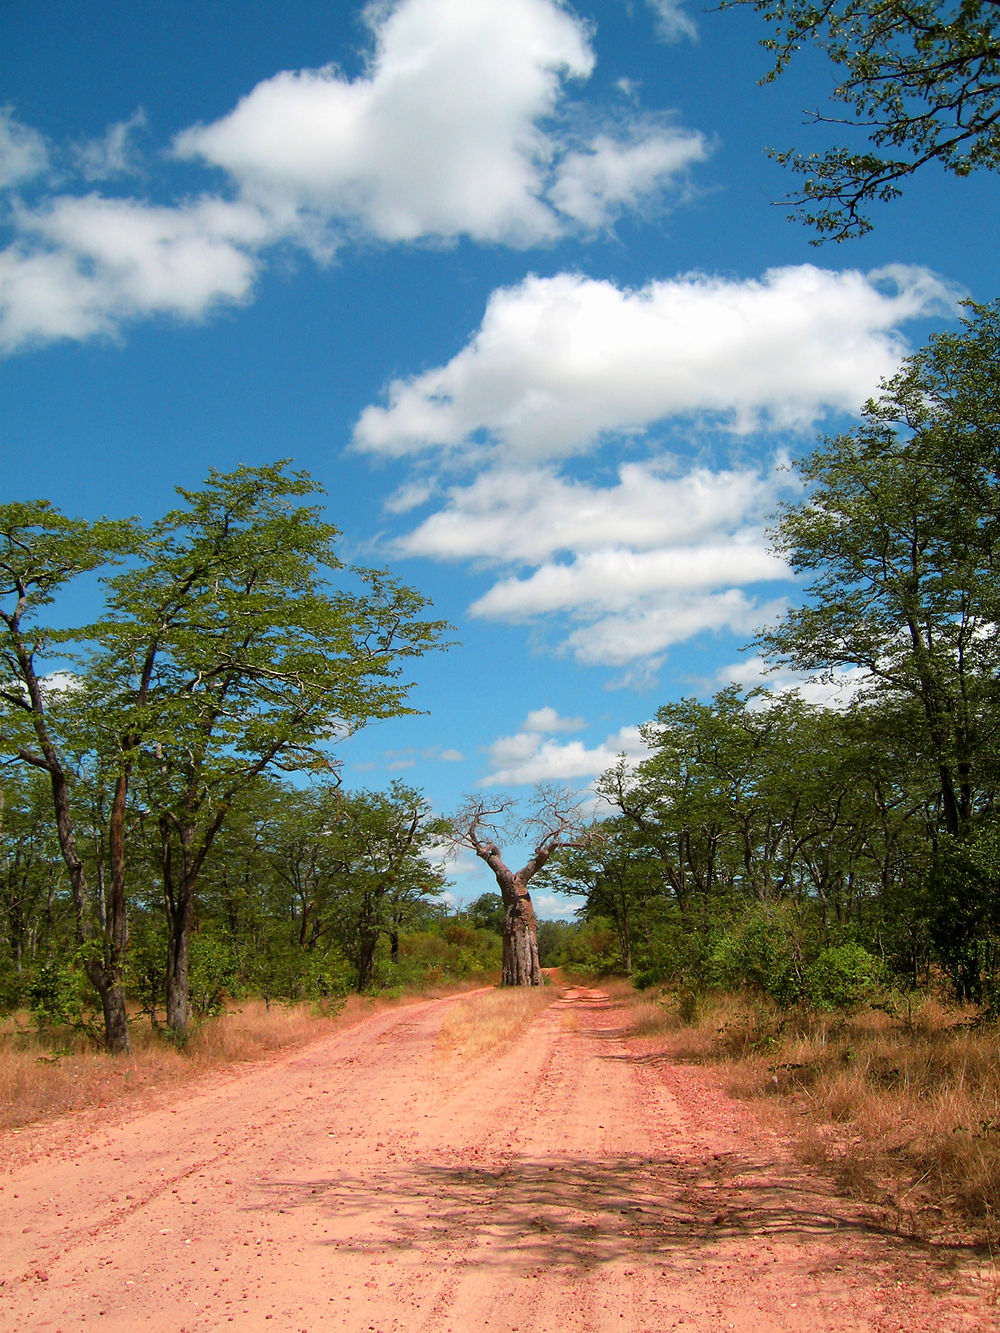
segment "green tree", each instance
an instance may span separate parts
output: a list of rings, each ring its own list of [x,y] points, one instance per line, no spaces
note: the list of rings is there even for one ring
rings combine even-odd
[[[410,682],[401,679],[403,664],[438,644],[445,624],[420,618],[427,600],[381,571],[344,569],[333,548],[337,530],[321,519],[318,505],[304,503],[320,490],[311,479],[281,463],[266,467],[242,467],[228,474],[212,470],[202,491],[178,491],[185,503],[153,526],[137,566],[109,580],[111,621],[104,638],[108,649],[94,664],[118,742],[123,770],[136,761],[141,765],[143,802],[159,829],[160,872],[168,923],[166,1004],[168,1026],[183,1034],[190,1020],[189,957],[198,881],[211,848],[234,803],[269,770],[331,771],[331,744],[374,719],[406,714]],[[332,586],[334,574],[348,587]]]
[[[504,927],[505,911],[502,895],[493,893],[487,893],[481,895],[469,905],[466,913],[476,928],[491,930],[502,937]]]
[[[245,905],[263,882],[269,881],[266,905],[241,914],[267,918],[273,928],[262,956],[271,957],[275,943],[283,942],[280,958],[273,958],[290,975],[298,974],[307,957],[319,958],[333,950],[354,969],[354,984],[360,992],[375,984],[376,955],[382,940],[388,940],[391,963],[398,963],[400,934],[442,892],[443,876],[431,859],[442,828],[419,790],[396,781],[387,792],[346,792],[326,781],[301,790],[274,785],[272,802],[252,833],[245,829],[240,840],[244,850],[209,872],[212,881],[225,881],[225,899],[230,920],[236,916],[234,897]],[[241,869],[241,858],[253,863],[252,873]]]
[[[60,936],[63,913],[72,907],[61,890],[65,883],[65,869],[53,826],[50,790],[43,774],[30,769],[21,774],[16,770],[0,774],[0,938],[5,939],[7,954],[0,962],[0,1009],[17,1004],[22,999],[28,974],[38,958],[46,956]]]
[[[871,145],[866,148],[837,147],[802,155],[793,149],[772,154],[805,179],[800,191],[789,200],[823,240],[843,240],[872,230],[865,210],[874,202],[890,201],[901,193],[901,182],[930,162],[962,178],[979,169],[995,170],[1000,164],[1000,32],[996,0],[838,0],[818,4],[811,0],[726,0],[726,5],[747,4],[764,17],[772,32],[761,44],[775,57],[773,67],[762,82],[775,81],[802,46],[817,45],[832,62],[840,79],[830,99],[848,109],[846,114],[827,116],[815,111],[813,120],[863,129]]]
[[[595,826],[586,846],[559,848],[541,874],[544,887],[562,893],[587,897],[586,918],[601,917],[612,922],[617,932],[622,970],[628,975],[633,971],[633,942],[637,929],[641,931],[650,914],[651,900],[663,893],[663,875],[655,857],[650,852],[639,830],[632,822],[624,818],[612,818]]]
[[[865,406],[862,426],[826,441],[799,466],[810,487],[806,500],[785,509],[774,537],[795,571],[810,576],[806,605],[792,610],[758,640],[774,659],[808,671],[861,667],[867,675],[867,694],[893,706],[912,699],[920,726],[919,745],[936,771],[942,827],[953,836],[961,835],[994,785],[1000,719],[1000,507],[997,500],[1000,460],[1000,305],[973,306],[963,334],[938,336],[884,385],[880,397]]]
[[[343,795],[334,805],[331,837],[345,870],[340,898],[341,942],[345,952],[356,968],[358,993],[370,988],[375,978],[376,951],[382,936],[389,939],[391,962],[399,963],[399,932],[427,901],[443,891],[444,875],[429,859],[448,826],[433,816],[429,804],[417,789],[395,781],[388,792],[366,792]]]
[[[80,747],[73,734],[93,719],[89,698],[51,677],[53,662],[72,663],[71,647],[81,650],[108,631],[107,620],[78,628],[57,628],[40,618],[71,581],[100,569],[136,550],[140,532],[132,523],[72,520],[60,514],[46,501],[0,505],[0,752],[47,776],[61,855],[67,868],[75,912],[77,941],[87,975],[102,1004],[106,1048],[117,1053],[130,1049],[124,986],[127,939],[124,837],[129,772],[122,766],[115,781],[109,816],[111,866],[109,881],[101,898],[92,891],[78,835],[71,794],[75,753]]]
[[[87,523],[62,517],[45,502],[0,508],[0,708],[3,714],[3,753],[48,775],[60,848],[69,872],[82,961],[102,1000],[109,1049],[128,1049],[124,988],[127,941],[127,818],[130,794],[139,805],[138,817],[158,832],[158,875],[167,913],[167,1022],[180,1033],[189,1024],[189,956],[199,876],[231,808],[268,770],[332,770],[331,745],[369,720],[409,713],[404,664],[440,642],[444,623],[421,618],[426,599],[380,570],[345,570],[333,551],[336,529],[321,519],[311,479],[280,464],[223,474],[213,470],[202,491],[180,491],[184,504],[145,531],[129,523]],[[128,555],[126,572],[107,578],[107,610],[92,626],[58,630],[39,624],[39,614],[75,575],[98,571]],[[92,888],[72,797],[77,767],[87,776],[90,829],[99,828],[98,885]],[[52,664],[75,667],[68,681],[51,680]]]

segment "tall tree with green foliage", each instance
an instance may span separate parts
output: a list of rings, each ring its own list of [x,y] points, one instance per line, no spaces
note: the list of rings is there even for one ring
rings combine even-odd
[[[780,151],[772,155],[805,179],[800,192],[789,200],[823,240],[841,240],[866,234],[872,227],[866,211],[872,203],[889,201],[901,194],[901,183],[931,162],[960,177],[1000,166],[1000,13],[994,0],[833,0],[726,0],[727,5],[749,5],[764,17],[773,33],[761,42],[775,60],[763,83],[777,79],[802,46],[818,46],[832,62],[839,80],[830,97],[846,109],[841,116],[812,112],[813,121],[864,130],[870,148],[836,147],[820,152]]]
[[[432,857],[448,827],[444,820],[436,818],[421,791],[397,780],[387,792],[361,792],[340,794],[330,808],[331,822],[326,830],[344,869],[339,896],[340,945],[356,969],[358,993],[367,990],[375,980],[376,952],[381,939],[388,938],[391,962],[399,962],[399,934],[418,906],[441,894],[445,877]]]
[[[106,685],[106,704],[126,761],[140,764],[143,802],[159,829],[160,871],[168,924],[167,1022],[179,1034],[190,1024],[189,955],[199,875],[233,803],[268,770],[331,771],[331,744],[374,719],[406,714],[410,682],[400,678],[405,663],[439,643],[445,625],[421,618],[427,600],[383,571],[345,569],[333,550],[337,531],[308,500],[320,490],[308,476],[281,464],[211,473],[201,491],[179,490],[184,503],[153,526],[139,564],[109,580],[110,623],[95,670]]]
[[[108,632],[107,620],[76,628],[56,627],[42,618],[46,610],[76,577],[96,572],[134,552],[140,541],[139,530],[132,523],[101,520],[93,523],[66,518],[45,501],[0,505],[0,754],[47,775],[60,851],[67,868],[75,910],[77,941],[85,971],[101,1000],[107,1049],[118,1054],[130,1049],[124,987],[127,928],[124,847],[128,773],[123,767],[116,776],[109,814],[111,871],[104,893],[97,897],[89,882],[71,798],[75,754],[90,743],[78,739],[81,728],[92,735],[96,718],[90,693],[74,688],[74,679],[53,680],[53,664],[70,662]]]
[[[322,520],[312,480],[280,464],[211,473],[202,491],[180,491],[184,504],[144,531],[129,523],[86,523],[60,516],[45,501],[0,509],[0,702],[4,719],[4,753],[49,775],[60,845],[72,885],[83,964],[102,999],[109,1049],[129,1047],[123,985],[127,944],[126,813],[131,793],[158,834],[160,885],[168,915],[167,1010],[169,1026],[183,1034],[189,1023],[189,955],[198,877],[232,806],[269,770],[331,771],[331,745],[368,721],[408,713],[405,663],[440,643],[444,622],[423,619],[426,600],[382,571],[345,569],[333,550],[337,529]],[[74,760],[89,750],[92,774],[107,785],[107,886],[97,895],[88,881],[71,799]],[[127,556],[125,571],[107,579],[107,609],[93,626],[55,630],[38,623],[38,614],[77,573],[96,572]],[[45,672],[69,660],[74,674],[59,687]]]
[[[972,307],[963,333],[938,335],[883,386],[879,398],[865,405],[861,426],[826,441],[799,465],[809,489],[804,501],[785,507],[775,534],[776,545],[797,573],[810,577],[806,602],[758,637],[771,659],[811,672],[863,667],[868,681],[866,693],[886,701],[914,700],[922,723],[921,745],[937,773],[942,828],[955,837],[968,828],[995,778],[1000,727],[1000,303]]]
[[[561,893],[584,896],[587,901],[586,916],[604,918],[612,922],[617,935],[622,969],[627,975],[633,971],[633,942],[637,932],[645,935],[653,900],[662,894],[662,876],[656,857],[652,855],[641,834],[631,821],[620,817],[606,820],[595,826],[590,840],[583,847],[565,847],[557,850],[541,874],[544,887]]]

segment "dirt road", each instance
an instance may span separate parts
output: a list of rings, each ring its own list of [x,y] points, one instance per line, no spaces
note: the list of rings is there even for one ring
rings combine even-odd
[[[442,1056],[434,1041],[452,1001],[435,1000],[384,1013],[294,1054],[169,1095],[104,1127],[90,1114],[3,1139],[0,1328],[35,1333],[236,1330],[473,1333],[594,1331],[716,1333],[987,1330],[1000,1328],[991,1282],[962,1251],[902,1242],[794,1166],[786,1146],[716,1087],[711,1073],[658,1060],[623,1038],[621,1013],[598,990],[574,989],[543,1012],[514,1044],[475,1063]]]

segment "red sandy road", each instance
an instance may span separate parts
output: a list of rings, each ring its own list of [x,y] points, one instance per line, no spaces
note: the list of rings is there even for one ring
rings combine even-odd
[[[761,1130],[749,1111],[721,1095],[708,1073],[653,1059],[620,1035],[621,1016],[599,991],[576,989],[545,1011],[518,1043],[473,1065],[443,1058],[434,1052],[434,1039],[451,1001],[432,1001],[388,1013],[247,1073],[220,1077],[110,1127],[82,1129],[86,1116],[36,1135],[7,1136],[5,1157],[34,1151],[2,1177],[0,1327],[13,1330],[215,1330],[448,1330],[627,1331],[909,1333],[1000,1328],[990,1292],[958,1253],[915,1247],[883,1232],[792,1165],[784,1144]]]

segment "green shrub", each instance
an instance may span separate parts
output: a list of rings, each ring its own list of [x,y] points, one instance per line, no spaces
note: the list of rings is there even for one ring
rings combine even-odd
[[[857,943],[847,943],[825,949],[806,968],[803,975],[803,998],[811,1007],[822,1010],[850,1012],[873,998],[884,980],[884,969],[882,963]]]
[[[63,1027],[82,1028],[86,1026],[86,1011],[90,1009],[90,986],[84,974],[73,966],[50,959],[38,964],[31,975],[27,987],[28,1005],[33,1018],[40,1028]]]
[[[718,935],[710,949],[707,961],[707,979],[712,986],[724,989],[749,989],[766,995],[782,1006],[794,1003],[798,996],[800,988],[794,945],[781,913],[764,907],[750,907],[741,918]]]
[[[585,976],[604,976],[621,971],[622,966],[617,933],[611,923],[600,917],[595,917],[582,924],[562,945],[562,965]]]
[[[237,972],[236,961],[232,951],[226,943],[209,933],[197,933],[191,940],[189,968],[191,1006],[194,1012],[201,1016],[214,1015],[222,1011],[226,995],[232,993],[233,983]]]

